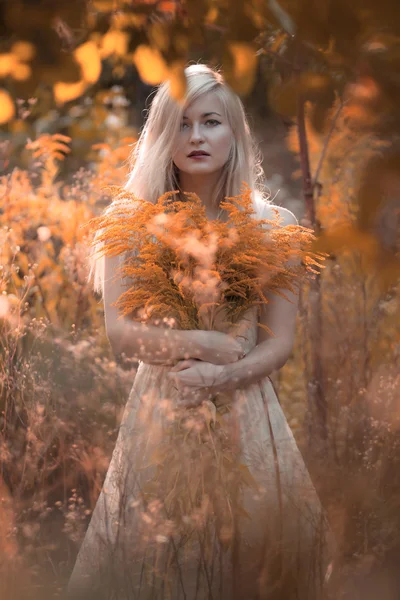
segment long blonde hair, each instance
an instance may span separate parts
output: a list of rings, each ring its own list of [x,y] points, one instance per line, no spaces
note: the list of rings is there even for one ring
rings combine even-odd
[[[172,158],[177,142],[180,125],[185,108],[203,95],[212,92],[216,94],[224,107],[227,119],[233,132],[234,139],[231,155],[222,172],[216,190],[215,199],[217,203],[221,198],[239,194],[244,181],[252,189],[254,198],[263,196],[264,175],[261,163],[261,157],[251,132],[242,102],[226,83],[220,72],[202,64],[195,64],[186,67],[185,72],[187,83],[187,89],[184,103],[179,103],[172,98],[169,92],[169,82],[162,83],[155,94],[144,126],[132,152],[131,159],[132,168],[124,187],[139,197],[155,203],[163,193],[179,189],[179,184]],[[101,249],[101,245],[96,243],[90,257],[90,269],[88,280],[93,283],[94,290],[102,295],[104,288],[104,257],[99,257],[98,253]],[[105,209],[105,214],[113,210],[118,199]]]

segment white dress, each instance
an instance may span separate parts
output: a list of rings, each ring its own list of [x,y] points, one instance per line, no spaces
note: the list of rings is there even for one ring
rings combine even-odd
[[[317,495],[269,378],[224,395],[224,406],[215,415],[205,407],[202,413],[176,411],[177,393],[173,383],[167,376],[168,367],[151,365],[140,362],[126,407],[112,459],[68,586],[68,596],[73,598],[116,600],[316,600],[320,598],[330,550],[330,533]],[[258,310],[250,309],[241,321],[243,349],[248,352],[256,345]]]

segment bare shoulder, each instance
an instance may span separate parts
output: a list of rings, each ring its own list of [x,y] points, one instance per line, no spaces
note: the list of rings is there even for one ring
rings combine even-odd
[[[298,221],[295,215],[291,211],[286,208],[272,204],[266,204],[264,212],[263,218],[268,219],[274,219],[277,211],[281,219],[281,226],[294,225],[298,225]]]

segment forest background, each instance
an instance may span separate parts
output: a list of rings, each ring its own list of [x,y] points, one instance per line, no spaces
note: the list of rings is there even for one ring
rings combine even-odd
[[[129,154],[143,121],[154,86],[168,79],[177,101],[185,95],[184,65],[197,60],[221,67],[229,84],[243,99],[264,158],[267,188],[276,202],[292,210],[302,222],[316,231],[316,248],[330,254],[322,274],[304,285],[301,295],[297,338],[292,357],[273,382],[328,514],[338,545],[328,589],[331,598],[397,599],[400,583],[397,566],[400,556],[399,399],[399,319],[400,99],[400,7],[397,0],[353,0],[352,4],[339,0],[195,0],[37,0],[14,0],[0,3],[0,188],[0,459],[1,469],[0,558],[4,598],[56,597],[62,593],[102,484],[135,372],[135,362],[115,358],[105,335],[102,302],[87,285],[87,239],[82,225],[109,203],[106,186],[125,182]]]

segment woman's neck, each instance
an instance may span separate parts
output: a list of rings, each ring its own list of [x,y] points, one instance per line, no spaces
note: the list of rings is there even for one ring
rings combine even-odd
[[[186,192],[195,193],[200,198],[206,209],[207,216],[211,219],[217,218],[219,211],[219,199],[216,199],[216,191],[220,173],[212,174],[206,176],[202,175],[198,177],[183,173],[180,173],[179,184],[180,182],[180,188],[182,192]]]

